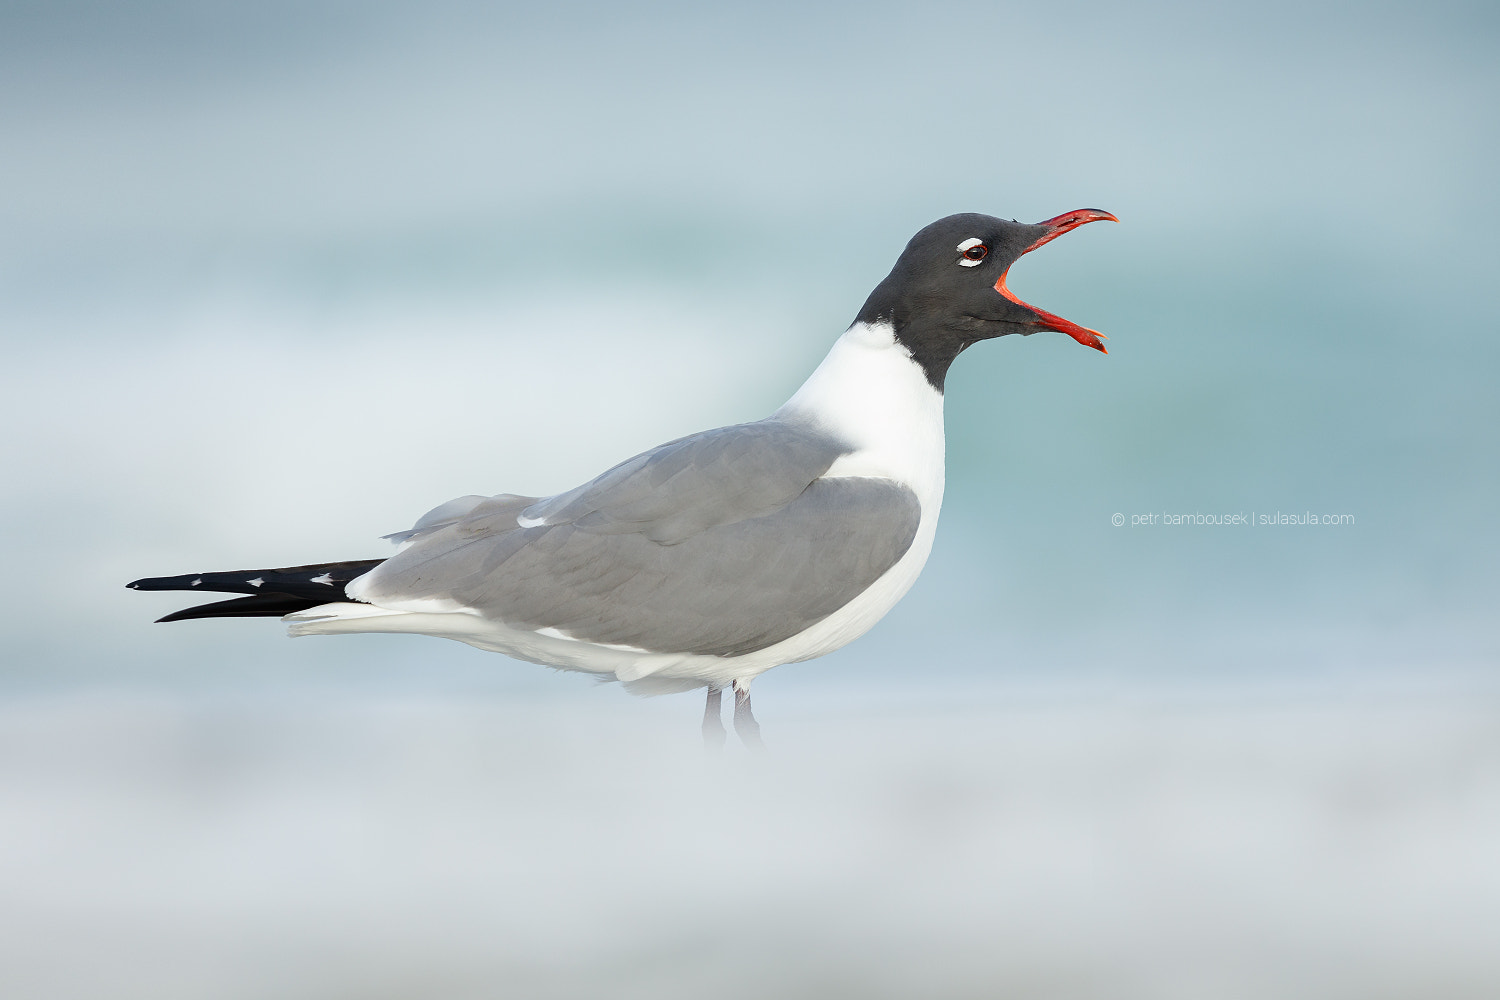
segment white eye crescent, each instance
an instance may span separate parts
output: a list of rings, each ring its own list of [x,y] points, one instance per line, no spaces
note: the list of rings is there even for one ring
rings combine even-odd
[[[956,249],[962,256],[958,262],[960,266],[971,267],[976,266],[982,262],[988,253],[988,247],[984,245],[983,241],[977,238],[969,238],[957,245]]]

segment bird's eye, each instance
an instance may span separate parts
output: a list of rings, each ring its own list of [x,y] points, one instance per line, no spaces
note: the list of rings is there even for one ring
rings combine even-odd
[[[988,248],[979,238],[969,238],[958,245],[956,249],[962,254],[962,259],[958,262],[961,266],[972,267],[980,263],[987,256]]]

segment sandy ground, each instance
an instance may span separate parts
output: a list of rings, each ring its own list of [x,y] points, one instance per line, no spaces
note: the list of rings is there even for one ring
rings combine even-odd
[[[970,692],[967,697],[818,693],[761,707],[771,752],[704,755],[696,740],[696,704],[683,697],[636,702],[608,687],[521,698],[29,696],[0,708],[0,994],[13,998],[490,997],[743,997],[1476,998],[1500,992],[1500,699],[1470,690],[1374,692]]]

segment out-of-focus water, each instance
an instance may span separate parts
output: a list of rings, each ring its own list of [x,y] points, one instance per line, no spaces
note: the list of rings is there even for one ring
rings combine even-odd
[[[1500,339],[1491,298],[1497,264],[1495,14],[1480,6],[986,6],[937,11],[877,4],[731,10],[318,3],[196,6],[75,3],[0,10],[0,520],[7,524],[0,667],[0,993],[54,996],[726,995],[1481,996],[1496,992],[1495,710]],[[1097,205],[1125,221],[1081,229],[1017,264],[1010,283],[1025,299],[1110,335],[1108,358],[1054,336],[980,344],[949,375],[949,493],[932,563],[908,599],[862,643],[756,682],[770,757],[701,759],[694,697],[649,701],[438,640],[379,636],[286,642],[276,622],[149,623],[178,602],[122,589],[135,576],[381,555],[382,536],[457,494],[560,491],[660,440],[769,413],[806,376],[917,227],[956,210],[1035,219]],[[1172,524],[1176,514],[1311,514],[1327,525]]]

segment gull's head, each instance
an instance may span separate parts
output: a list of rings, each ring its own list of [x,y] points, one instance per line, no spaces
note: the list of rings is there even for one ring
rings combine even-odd
[[[919,231],[908,244],[888,276],[872,292],[855,322],[892,324],[897,338],[910,352],[939,390],[951,361],[971,343],[1006,335],[1053,331],[1067,334],[1079,343],[1106,353],[1101,334],[1021,301],[1007,287],[1008,270],[1019,257],[1082,225],[1099,220],[1119,221],[1110,212],[1082,208],[1032,225],[980,214],[964,213],[943,218]]]

